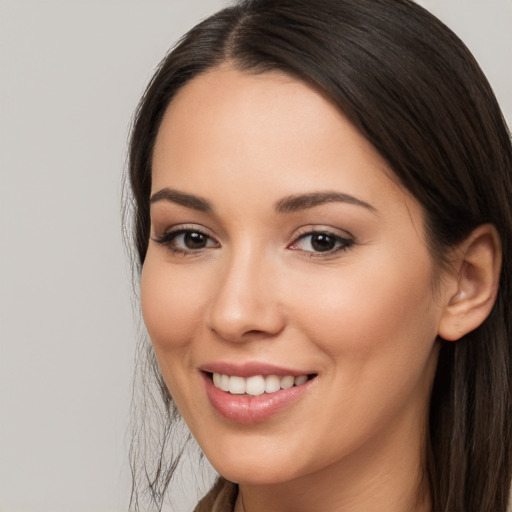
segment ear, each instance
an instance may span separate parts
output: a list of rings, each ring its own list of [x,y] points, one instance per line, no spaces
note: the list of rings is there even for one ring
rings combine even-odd
[[[457,340],[478,327],[488,316],[494,304],[498,289],[502,258],[502,252],[500,238],[494,226],[490,224],[484,224],[475,229],[458,247],[455,252],[454,272],[446,278],[454,285],[445,287],[450,290],[447,295],[446,303],[441,316],[438,331],[440,337],[449,341]]]

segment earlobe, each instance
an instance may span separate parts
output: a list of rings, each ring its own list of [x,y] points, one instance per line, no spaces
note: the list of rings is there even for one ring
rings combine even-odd
[[[459,246],[455,252],[454,273],[452,277],[456,285],[456,291],[448,296],[442,314],[439,325],[438,333],[441,338],[450,341],[458,340],[482,324],[490,313],[495,301],[498,289],[502,257],[502,252],[500,238],[495,227],[491,224],[484,224],[475,229]]]

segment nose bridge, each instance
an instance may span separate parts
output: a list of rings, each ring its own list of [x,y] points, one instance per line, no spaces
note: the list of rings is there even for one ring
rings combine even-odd
[[[275,335],[282,329],[283,319],[280,311],[276,283],[276,265],[271,256],[263,250],[250,244],[232,250],[226,258],[218,279],[218,289],[210,306],[209,317],[209,327],[223,338],[233,341],[243,341],[248,333],[259,333],[269,335]]]

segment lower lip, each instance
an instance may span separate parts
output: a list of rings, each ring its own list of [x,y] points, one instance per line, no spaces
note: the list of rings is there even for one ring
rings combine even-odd
[[[304,384],[285,389],[272,393],[264,393],[258,396],[238,395],[225,392],[214,386],[209,374],[203,373],[203,377],[205,384],[207,395],[213,407],[221,416],[230,421],[234,422],[247,424],[265,421],[298,401],[309,388],[314,379],[308,380]]]

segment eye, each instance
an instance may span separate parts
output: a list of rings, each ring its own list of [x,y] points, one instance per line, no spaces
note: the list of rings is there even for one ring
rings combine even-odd
[[[173,238],[175,244],[192,250],[201,249],[207,247],[210,241],[211,245],[211,241],[208,236],[200,232],[189,231],[179,234]]]
[[[155,242],[166,247],[174,253],[191,254],[206,249],[219,247],[219,243],[207,234],[197,229],[179,228],[165,233],[161,236],[154,239]]]
[[[354,244],[354,240],[350,238],[346,238],[328,231],[310,231],[299,236],[289,247],[290,249],[313,253],[326,253],[330,254],[335,253],[341,250],[346,250]]]

